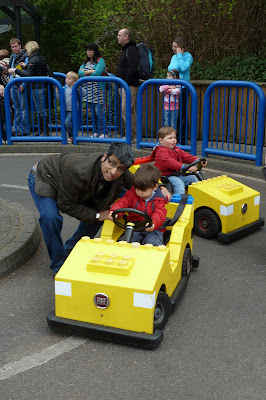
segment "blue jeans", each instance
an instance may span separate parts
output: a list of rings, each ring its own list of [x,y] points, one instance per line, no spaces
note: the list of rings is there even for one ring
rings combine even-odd
[[[94,103],[88,102],[88,105],[91,113],[92,119],[93,133],[103,134],[107,134],[106,124],[103,104]]]
[[[66,115],[65,124],[66,129],[69,135],[69,137],[73,138],[73,132],[72,115],[72,111],[66,111]]]
[[[11,98],[13,102],[14,110],[14,119],[12,129],[14,131],[18,134],[27,133],[30,129],[30,118],[31,120],[30,113],[30,98],[28,89],[24,88],[23,92],[20,92],[20,86],[14,85],[11,89]]]
[[[170,126],[176,129],[177,129],[177,123],[179,112],[179,110],[164,110],[164,126]]]
[[[28,185],[33,199],[40,214],[39,222],[51,262],[50,267],[56,273],[61,267],[69,254],[77,242],[84,236],[94,237],[104,222],[98,221],[92,224],[81,222],[80,223],[76,231],[71,238],[66,241],[65,245],[63,245],[61,234],[63,223],[63,218],[58,209],[56,200],[48,197],[40,196],[35,192],[35,176],[31,170],[28,179]]]
[[[163,232],[158,230],[154,230],[156,231],[148,232],[134,232],[132,237],[131,242],[138,242],[143,244],[151,244],[154,246],[164,245],[163,244]]]
[[[179,175],[181,176],[169,176],[168,178],[171,183],[173,186],[174,194],[178,194],[180,195],[185,193],[185,186],[186,186],[194,182],[198,182],[198,180],[196,176],[195,175],[191,175],[185,176]]]

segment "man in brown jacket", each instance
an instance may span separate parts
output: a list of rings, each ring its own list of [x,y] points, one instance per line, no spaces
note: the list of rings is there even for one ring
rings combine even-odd
[[[104,154],[100,153],[66,154],[54,154],[42,160],[31,169],[28,180],[31,194],[40,214],[39,222],[51,261],[50,268],[56,273],[60,269],[68,255],[82,236],[94,237],[102,225],[105,219],[109,219],[108,215],[110,207],[124,188],[129,189],[133,183],[133,175],[127,170],[134,163],[134,154],[131,147],[124,143],[112,143]],[[78,228],[72,237],[63,245],[61,234],[63,219],[60,212],[65,213],[81,221]]]

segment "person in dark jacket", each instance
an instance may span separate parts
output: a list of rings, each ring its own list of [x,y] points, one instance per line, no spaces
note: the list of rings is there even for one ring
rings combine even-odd
[[[118,42],[122,47],[122,49],[117,69],[116,75],[125,81],[129,85],[131,93],[131,136],[132,140],[136,139],[136,105],[137,93],[139,84],[138,71],[138,52],[135,41],[131,39],[131,30],[124,28],[119,31],[117,36]],[[126,91],[122,90],[122,116],[125,123],[126,120],[126,97],[125,92]]]
[[[134,154],[131,147],[123,143],[112,143],[104,154],[98,153],[86,154],[54,154],[42,160],[31,169],[28,180],[31,194],[40,214],[39,221],[51,261],[50,267],[55,273],[60,269],[68,255],[77,242],[84,236],[94,237],[102,225],[104,220],[108,218],[109,208],[124,188],[129,189],[133,183],[133,175],[127,170],[134,163]],[[63,219],[60,212],[65,213],[81,221],[78,228],[72,237],[63,245],[61,234]]]
[[[25,48],[29,56],[28,64],[20,63],[24,70],[14,69],[9,69],[9,72],[12,73],[16,72],[16,74],[22,77],[47,76],[48,74],[48,67],[46,61],[42,56],[40,52],[39,44],[35,41],[31,41],[26,43]],[[46,106],[47,86],[43,84],[39,83],[32,86],[32,95],[33,99],[38,115],[38,124],[40,127],[40,135],[43,136],[46,134],[49,135],[49,130],[48,126],[46,110]]]
[[[0,85],[0,116],[1,128],[2,144],[6,144],[7,142],[6,126],[5,113],[4,94],[5,87],[2,85]]]
[[[21,136],[29,130],[28,118],[30,111],[29,97],[29,93],[25,84],[15,84],[11,89],[11,97],[13,102],[14,110],[14,119],[12,129],[12,133],[16,135]],[[26,65],[28,59],[28,55],[25,49],[22,49],[20,40],[18,38],[14,38],[10,40],[10,45],[12,52],[12,54],[9,60],[8,72],[10,75],[10,81],[11,81],[19,76],[16,73],[18,68],[23,69],[21,64]],[[9,72],[12,70],[14,72]]]

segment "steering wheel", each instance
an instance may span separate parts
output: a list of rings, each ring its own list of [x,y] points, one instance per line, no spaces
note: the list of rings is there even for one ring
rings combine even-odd
[[[134,231],[144,231],[148,222],[148,227],[152,227],[152,220],[150,216],[143,212],[142,211],[131,208],[121,208],[115,210],[112,215],[114,223],[121,228],[126,229],[128,221],[126,217],[126,223],[122,223],[122,222],[118,220],[116,216],[121,213],[133,213],[140,216],[144,218],[144,220],[136,223],[134,221]]]
[[[184,175],[194,175],[201,170],[202,166],[201,162],[203,161],[206,162],[206,159],[204,158],[200,158],[196,160],[182,168],[181,174]],[[189,171],[189,168],[195,165],[196,165],[197,165],[197,171]]]

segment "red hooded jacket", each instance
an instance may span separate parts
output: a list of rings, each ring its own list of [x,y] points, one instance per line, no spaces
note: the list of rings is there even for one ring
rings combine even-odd
[[[126,192],[124,196],[111,206],[111,211],[121,208],[133,208],[144,212],[149,215],[152,219],[154,226],[154,230],[156,230],[164,223],[167,212],[165,205],[167,201],[162,194],[160,189],[158,187],[152,198],[147,202],[142,198],[137,195],[134,186]],[[141,221],[144,219],[140,216],[129,212],[128,219],[132,221]],[[166,231],[163,228],[162,231]],[[121,216],[122,214],[118,215]]]
[[[171,175],[171,173],[175,172],[179,172],[184,164],[184,163],[189,164],[198,159],[198,157],[192,155],[182,150],[177,146],[174,147],[174,149],[169,149],[166,147],[161,145],[157,145],[151,153],[151,157],[156,160],[154,165],[162,172],[162,176],[167,176]]]

